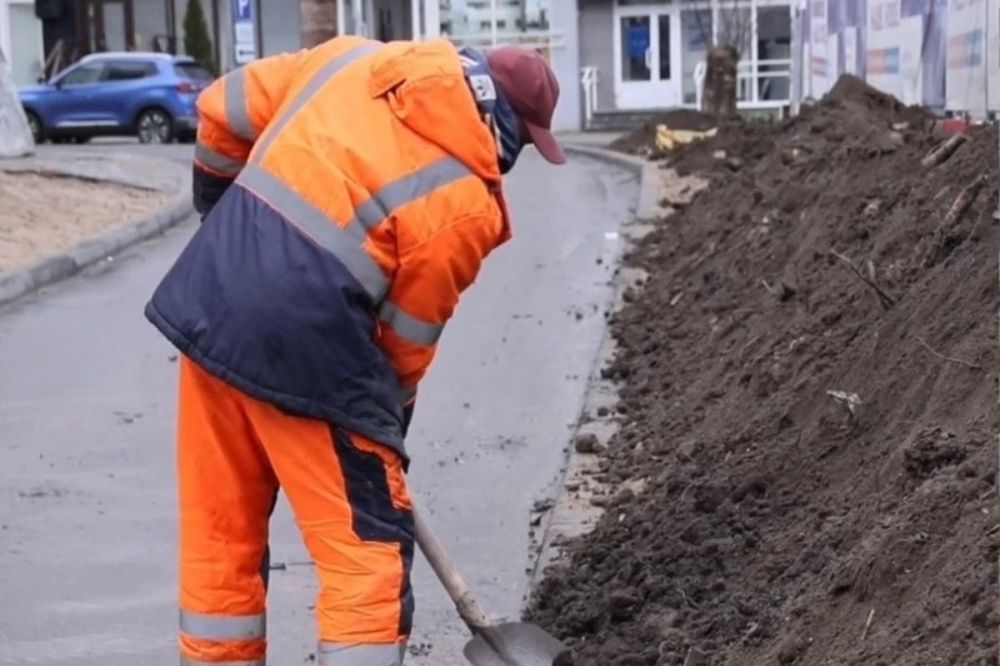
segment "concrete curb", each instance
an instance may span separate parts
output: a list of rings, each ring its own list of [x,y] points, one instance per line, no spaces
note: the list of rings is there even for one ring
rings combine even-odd
[[[0,306],[42,287],[50,285],[73,275],[89,265],[164,231],[185,219],[194,212],[190,191],[190,177],[181,180],[182,185],[169,200],[144,217],[126,226],[112,230],[94,238],[85,240],[57,254],[40,260],[29,266],[0,273]]]
[[[616,382],[602,378],[602,370],[613,357],[617,347],[607,328],[590,374],[578,423],[572,433],[565,473],[559,481],[559,488],[553,507],[543,519],[539,551],[530,576],[530,588],[534,589],[543,578],[546,568],[558,559],[567,540],[588,533],[605,511],[590,501],[597,495],[598,485],[592,478],[599,470],[599,455],[576,452],[575,440],[582,435],[594,435],[602,448],[619,428],[614,415],[618,397]],[[640,176],[640,186],[634,219],[623,223],[621,233],[628,244],[634,244],[653,229],[653,222],[670,213],[658,203],[662,178],[657,164],[613,151],[588,146],[566,145],[565,150],[569,153],[601,160],[631,170]],[[613,280],[612,312],[618,310],[623,303],[623,292],[644,277],[643,271],[620,266]],[[606,416],[597,416],[600,411],[606,410]]]
[[[640,179],[640,188],[636,208],[636,219],[643,222],[650,222],[661,218],[667,213],[667,209],[660,205],[660,193],[663,179],[659,164],[642,158],[621,153],[610,149],[593,146],[576,144],[565,144],[564,149],[568,153],[600,160],[618,166],[625,168],[637,174]]]

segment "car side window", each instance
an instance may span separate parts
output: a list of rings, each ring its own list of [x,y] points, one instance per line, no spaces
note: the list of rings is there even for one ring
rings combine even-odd
[[[155,63],[139,61],[111,61],[107,66],[101,80],[110,82],[117,81],[128,81],[140,79],[155,75],[157,71]]]
[[[67,86],[80,85],[94,83],[98,82],[105,67],[103,63],[93,63],[81,65],[67,74],[59,81],[60,85]]]

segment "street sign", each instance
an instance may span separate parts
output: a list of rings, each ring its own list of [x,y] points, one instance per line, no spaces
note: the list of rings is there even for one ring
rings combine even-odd
[[[235,0],[235,21],[252,21],[252,4],[251,0]]]
[[[234,60],[239,65],[243,65],[257,58],[255,16],[254,5],[256,0],[232,0],[233,18]]]

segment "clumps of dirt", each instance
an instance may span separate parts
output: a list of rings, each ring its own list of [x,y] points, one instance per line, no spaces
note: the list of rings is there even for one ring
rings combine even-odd
[[[995,128],[977,128],[949,160],[928,171],[919,162],[941,140],[928,129],[930,117],[849,80],[797,118],[750,135],[753,145],[736,144],[727,132],[672,159],[679,171],[710,157],[705,174],[714,185],[661,224],[630,253],[627,262],[649,273],[644,287],[610,321],[619,350],[604,374],[620,382],[619,429],[602,455],[598,476],[618,484],[644,483],[643,490],[610,507],[593,532],[573,542],[536,591],[527,615],[572,645],[578,666],[996,664],[997,555],[1000,550],[1000,504],[996,492],[997,274],[997,136]],[[957,222],[946,216],[961,192],[985,172],[989,181]],[[711,155],[720,149],[744,161],[737,169]]]
[[[841,77],[819,105],[803,107],[798,117],[778,120],[736,118],[721,122],[699,113],[704,120],[704,129],[717,126],[718,135],[709,141],[696,141],[667,152],[660,151],[655,144],[655,123],[644,126],[612,143],[611,147],[623,152],[646,155],[655,160],[663,160],[682,175],[697,173],[726,177],[747,163],[759,162],[772,152],[776,140],[786,141],[790,132],[796,134],[796,140],[789,143],[779,157],[783,162],[791,163],[818,153],[824,155],[831,142],[845,142],[838,152],[893,152],[899,148],[901,138],[926,134],[934,126],[935,118],[924,107],[903,105],[899,100],[872,87],[857,77],[846,75]],[[867,124],[872,114],[881,119],[877,126]]]
[[[612,142],[611,148],[629,154],[657,155],[661,152],[656,148],[655,141],[658,125],[664,125],[675,130],[707,130],[716,126],[717,122],[715,118],[699,111],[684,109],[676,109],[661,114],[651,121]]]

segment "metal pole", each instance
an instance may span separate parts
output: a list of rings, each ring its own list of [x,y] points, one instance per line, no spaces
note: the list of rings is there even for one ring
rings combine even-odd
[[[337,0],[336,15],[336,35],[341,36],[346,34],[346,17],[345,4],[349,0]]]
[[[802,95],[802,77],[804,52],[803,43],[803,37],[801,29],[801,7],[796,3],[789,7],[791,18],[791,52],[790,93],[790,114],[794,116],[799,113]]]
[[[352,34],[361,36],[365,36],[365,25],[362,17],[363,7],[363,0],[353,0],[352,5]]]
[[[491,42],[494,49],[498,43],[497,9],[496,4],[498,0],[491,0],[490,6],[491,10]]]
[[[760,83],[758,57],[758,11],[757,0],[751,0],[750,5],[751,34],[749,47],[750,51],[751,70],[750,74],[751,92],[751,100],[755,103],[759,101],[759,91]]]
[[[719,5],[719,0],[711,0],[710,7],[711,5],[712,35],[712,47],[714,48],[718,46],[718,37],[720,16]]]
[[[440,0],[423,0],[424,4],[424,34],[425,38],[430,39],[436,38],[440,36]]]
[[[420,22],[422,0],[411,0],[411,40],[418,41],[422,38],[421,20]]]

